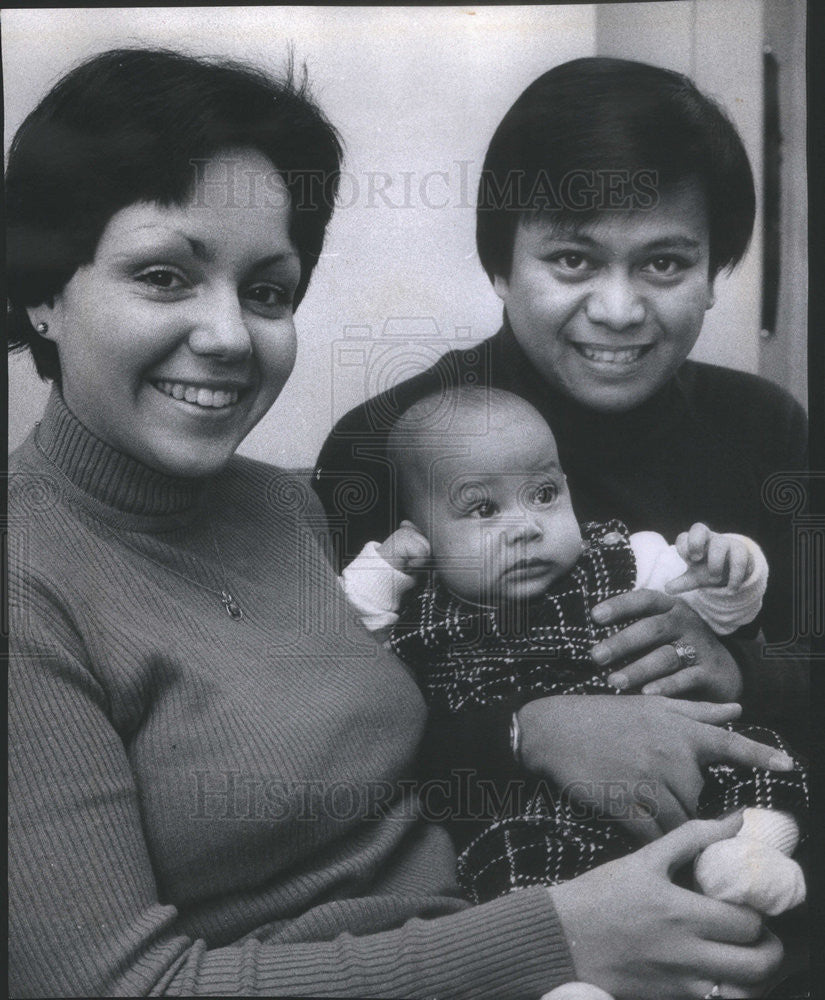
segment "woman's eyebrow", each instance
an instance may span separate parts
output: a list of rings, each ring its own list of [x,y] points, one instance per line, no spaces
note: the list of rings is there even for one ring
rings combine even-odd
[[[189,245],[194,256],[203,263],[213,263],[217,257],[217,252],[209,248],[206,243],[197,238],[189,236],[184,232],[179,230],[173,230],[174,234],[183,238]],[[254,267],[258,269],[299,260],[299,256],[295,250],[286,250],[274,253],[254,261]]]
[[[285,263],[289,264],[293,262],[299,262],[300,259],[298,253],[291,251],[285,251],[270,255],[256,262],[255,266],[261,268]]]
[[[151,230],[162,229],[164,241],[169,243],[179,241],[188,245],[194,257],[203,263],[211,263],[216,259],[217,253],[209,248],[205,242],[195,237],[189,236],[185,231],[170,227],[160,226],[150,223],[135,228],[135,232],[142,230]],[[291,249],[274,253],[255,261],[254,267],[261,268],[300,260],[298,253]],[[163,251],[167,246],[154,244],[136,248],[137,252]],[[123,259],[131,257],[136,251],[129,250],[114,255],[115,259]]]
[[[188,244],[195,258],[203,263],[212,263],[216,258],[216,252],[210,251],[204,242],[198,239],[191,237],[180,231],[175,231],[175,234],[181,236]]]
[[[182,230],[161,224],[151,223],[135,226],[132,232],[136,234],[142,234],[148,231],[155,231],[152,243],[135,247],[119,253],[114,254],[114,258],[128,258],[136,251],[141,253],[167,249],[168,245],[174,242],[186,243],[195,257],[205,262],[214,259],[214,254],[210,252],[203,241],[189,236]],[[154,242],[158,240],[163,242]]]

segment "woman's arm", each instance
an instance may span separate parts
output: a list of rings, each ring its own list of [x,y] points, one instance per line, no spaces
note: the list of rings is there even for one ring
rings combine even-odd
[[[45,617],[37,612],[43,597],[29,586],[24,601],[12,605],[13,657],[10,667],[9,768],[10,790],[9,844],[11,992],[18,996],[163,995],[282,995],[477,998],[530,1000],[575,976],[567,941],[575,939],[575,923],[564,933],[546,889],[527,889],[476,908],[460,908],[451,915],[425,919],[435,900],[422,899],[418,917],[379,933],[279,944],[267,941],[265,928],[223,948],[185,933],[186,916],[162,896],[143,832],[138,794],[121,737],[112,722],[113,705],[85,662],[85,651],[71,623],[54,603]],[[611,912],[597,893],[564,895],[573,920],[600,921],[608,935],[597,947],[622,963],[609,944],[626,922],[622,906]],[[635,944],[639,957],[626,972],[636,997],[649,987],[662,998],[679,971],[664,958],[654,974],[640,972],[650,947],[641,937]],[[618,868],[625,894],[640,918],[648,916],[649,873],[644,863]],[[708,919],[699,914],[685,931],[685,945],[692,950],[713,931]],[[673,898],[676,924],[696,909],[693,893]],[[577,962],[589,969],[592,946],[579,945]],[[281,930],[300,915],[272,914]],[[697,952],[698,975],[707,956]],[[751,960],[762,961],[754,949]]]
[[[770,386],[772,397],[766,400],[759,432],[753,434],[750,444],[756,454],[755,461],[762,493],[760,507],[762,534],[759,539],[765,552],[771,575],[763,609],[759,620],[764,636],[769,643],[788,643],[800,637],[795,634],[795,604],[804,581],[794,578],[799,571],[794,553],[794,504],[787,502],[798,492],[804,504],[796,513],[804,513],[810,509],[804,499],[810,488],[806,472],[809,466],[807,415],[799,404],[776,386]],[[770,480],[779,474],[786,485],[766,490]],[[781,667],[782,661],[774,659],[775,666]],[[791,485],[796,478],[796,487]]]
[[[737,635],[721,639],[714,635],[698,615],[683,602],[645,589],[613,598],[597,607],[607,616],[602,620],[618,622],[641,615],[647,615],[593,648],[601,651],[600,665],[616,665],[609,679],[624,689],[678,698],[699,697],[717,701],[739,701],[743,707],[743,720],[793,733],[793,744],[799,752],[807,753],[809,696],[810,650],[803,641],[788,645],[779,657],[765,657],[763,638],[747,640]],[[677,640],[693,645],[697,653],[696,664],[682,669],[672,644]]]
[[[432,919],[413,919],[393,928],[392,901],[388,899],[388,931],[360,936],[343,934],[334,939],[278,944],[253,939],[218,948],[183,931],[187,916],[162,897],[143,832],[138,794],[122,738],[113,725],[107,695],[88,668],[81,641],[54,603],[46,616],[38,613],[41,597],[28,585],[24,605],[12,606],[13,656],[10,668],[9,769],[10,795],[9,845],[11,992],[17,996],[174,995],[275,995],[498,998],[530,999],[573,976],[566,941],[546,891],[538,888],[472,910],[455,903],[457,913]],[[439,902],[422,899],[419,912],[425,917]],[[273,913],[281,927],[301,915]]]

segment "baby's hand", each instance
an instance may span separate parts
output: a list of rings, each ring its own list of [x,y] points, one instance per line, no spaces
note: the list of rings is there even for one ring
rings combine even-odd
[[[400,527],[389,536],[377,549],[378,554],[384,559],[395,569],[404,573],[411,573],[422,568],[429,558],[431,551],[430,545],[427,539],[416,527],[411,521],[402,520]]]
[[[677,594],[703,587],[724,587],[732,591],[737,590],[754,571],[754,558],[750,549],[741,538],[714,533],[704,524],[696,523],[686,532],[681,533],[676,540],[675,546],[682,559],[688,564],[688,568],[682,575],[666,584],[665,589],[669,594]]]

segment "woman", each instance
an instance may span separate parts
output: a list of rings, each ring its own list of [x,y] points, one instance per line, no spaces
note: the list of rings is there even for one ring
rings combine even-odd
[[[296,354],[293,316],[319,256],[335,191],[340,149],[334,131],[304,94],[248,68],[136,49],[98,55],[65,77],[25,121],[14,142],[7,171],[12,347],[25,345],[54,388],[42,421],[12,459],[10,778],[11,991],[18,996],[216,994],[534,998],[577,975],[635,997],[702,995],[721,979],[736,996],[749,994],[776,965],[781,950],[753,913],[676,889],[668,876],[710,842],[732,835],[738,821],[692,824],[625,861],[557,891],[529,890],[472,910],[456,895],[453,849],[438,828],[420,822],[412,774],[425,713],[419,692],[402,667],[352,625],[315,537],[315,503],[290,475],[232,455],[284,386]],[[696,716],[717,723],[731,714],[723,707],[695,706]],[[757,763],[763,750],[748,743],[739,752]],[[634,926],[623,918],[628,900],[634,900]]]
[[[389,427],[412,402],[446,385],[487,384],[525,396],[553,428],[576,509],[583,521],[621,518],[631,531],[654,530],[672,540],[695,521],[754,537],[765,551],[772,571],[761,625],[768,640],[780,643],[791,635],[791,568],[787,524],[763,503],[761,486],[770,473],[805,468],[806,416],[785,392],[753,376],[686,360],[714,298],[714,280],[743,257],[756,211],[753,182],[745,150],[731,122],[686,77],[657,67],[617,59],[585,58],[557,66],[534,81],[508,111],[491,140],[482,172],[476,213],[479,257],[504,308],[504,325],[496,335],[471,349],[451,351],[430,369],[353,409],[336,425],[319,455],[315,486],[332,522],[339,527],[339,562],[348,562],[370,538],[385,539],[397,526],[392,467],[384,450]],[[449,717],[432,719],[427,746],[460,747],[467,766],[514,776],[510,733],[520,734],[520,759],[533,771],[546,774],[561,788],[595,774],[602,782],[623,781],[641,789],[662,756],[666,762],[655,821],[628,820],[625,800],[586,803],[613,813],[646,840],[695,815],[706,733],[672,729],[672,704],[656,698],[636,699],[634,725],[621,719],[628,706],[567,696],[479,711],[469,727]],[[615,663],[614,682],[625,690],[678,698],[704,697],[723,702],[743,700],[757,720],[800,735],[806,712],[806,665],[749,659],[740,638],[722,644],[683,602],[640,589],[600,605],[601,622],[625,627],[592,650],[599,667]],[[431,414],[439,433],[450,424],[448,407]]]

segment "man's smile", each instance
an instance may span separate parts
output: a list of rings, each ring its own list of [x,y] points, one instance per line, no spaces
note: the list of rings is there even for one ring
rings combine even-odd
[[[654,348],[656,344],[651,344],[613,348],[570,341],[571,345],[581,356],[590,361],[599,363],[619,365],[626,365],[635,363]]]

